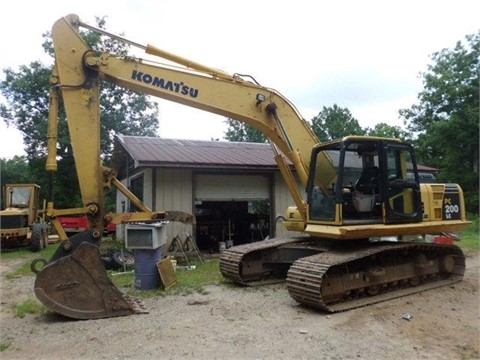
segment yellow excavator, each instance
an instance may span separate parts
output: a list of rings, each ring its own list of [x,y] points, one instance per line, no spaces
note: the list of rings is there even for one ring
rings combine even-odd
[[[465,258],[460,248],[452,244],[439,244],[418,239],[429,239],[424,235],[457,232],[467,227],[462,189],[456,184],[420,184],[414,150],[411,145],[389,138],[352,136],[322,144],[292,103],[274,89],[262,86],[251,76],[228,73],[170,53],[150,45],[139,44],[84,23],[72,13],[56,21],[51,29],[56,61],[51,80],[47,170],[55,171],[58,105],[61,98],[65,108],[84,207],[59,210],[49,201],[46,211],[62,241],[57,251],[50,260],[36,259],[31,268],[37,274],[34,291],[39,300],[52,310],[71,318],[90,319],[127,315],[141,311],[133,301],[120,292],[107,277],[98,249],[104,224],[164,220],[191,222],[193,217],[183,213],[150,210],[117,180],[115,170],[102,166],[100,158],[100,80],[220,115],[251,125],[266,135],[274,151],[276,161],[295,203],[285,214],[286,229],[301,232],[299,236],[278,238],[232,247],[223,252],[220,261],[220,271],[227,279],[246,285],[277,279],[285,280],[290,294],[299,303],[331,312],[346,310],[460,281],[465,271]],[[86,45],[79,32],[80,27],[140,48],[158,61],[97,51]],[[114,185],[142,211],[134,213],[106,214],[104,207],[104,191]],[[90,222],[90,231],[67,238],[56,217],[69,214],[85,214]],[[306,196],[298,190],[297,179],[303,186]]]

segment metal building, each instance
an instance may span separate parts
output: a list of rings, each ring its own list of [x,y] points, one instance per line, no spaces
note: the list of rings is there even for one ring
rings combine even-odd
[[[188,225],[173,223],[166,225],[167,235],[167,242],[181,232],[192,234],[201,250],[217,251],[219,242],[237,245],[283,234],[285,230],[277,217],[283,214],[293,201],[274,160],[274,154],[269,144],[167,139],[156,137],[118,136],[114,153],[115,168],[119,169],[119,178],[148,206],[154,210],[169,210],[182,211],[194,214],[196,218],[196,225]],[[123,195],[119,194],[117,198],[117,210],[132,210]]]

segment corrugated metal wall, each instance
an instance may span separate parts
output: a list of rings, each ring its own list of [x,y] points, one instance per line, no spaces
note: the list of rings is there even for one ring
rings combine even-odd
[[[156,186],[152,191],[155,195],[157,210],[183,211],[191,214],[193,210],[192,177],[192,171],[188,169],[166,168],[160,168],[155,170]],[[178,234],[184,232],[192,235],[192,226],[176,222],[172,222],[166,226],[167,234],[167,244]]]
[[[273,216],[274,220],[279,215],[283,216],[288,207],[294,205],[293,199],[279,171],[275,172],[274,191],[274,212]],[[283,225],[281,221],[277,221],[277,223],[271,226],[275,226],[275,234],[277,237],[286,234],[287,232]],[[296,178],[300,192],[306,200],[305,190],[300,184],[299,180]]]
[[[196,200],[223,201],[234,200],[262,200],[270,198],[270,186],[269,175],[241,175],[237,174],[233,175],[221,174],[194,174],[194,195]]]

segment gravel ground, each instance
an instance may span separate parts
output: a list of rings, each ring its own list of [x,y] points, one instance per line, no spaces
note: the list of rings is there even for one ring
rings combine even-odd
[[[17,260],[6,260],[1,262],[1,332],[0,343],[11,345],[0,354],[1,359],[238,359],[443,359],[478,359],[480,355],[479,262],[479,251],[470,251],[467,255],[467,268],[464,280],[460,283],[366,307],[335,314],[326,314],[299,305],[289,296],[284,283],[254,288],[244,288],[231,285],[208,286],[206,294],[174,295],[144,299],[148,314],[106,319],[82,321],[69,320],[51,315],[28,315],[22,319],[14,316],[11,305],[34,297],[33,290],[34,277],[28,276],[8,280],[3,275],[19,265]],[[402,317],[406,314],[413,316],[409,321]]]

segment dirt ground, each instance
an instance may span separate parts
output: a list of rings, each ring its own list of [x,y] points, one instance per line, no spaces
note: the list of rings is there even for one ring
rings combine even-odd
[[[221,285],[207,287],[208,294],[176,295],[144,299],[148,314],[97,320],[82,321],[68,320],[54,316],[30,315],[20,318],[14,316],[11,305],[34,297],[33,290],[34,277],[28,276],[8,280],[3,275],[18,266],[18,260],[1,261],[1,343],[11,345],[0,354],[0,359],[112,359],[374,359],[478,359],[480,355],[480,330],[479,285],[480,251],[468,251],[467,256],[467,268],[464,280],[460,283],[370,306],[336,314],[326,314],[298,305],[288,294],[285,285],[281,284],[252,288]],[[413,316],[409,321],[402,317],[406,314]]]

